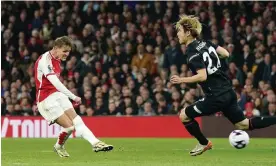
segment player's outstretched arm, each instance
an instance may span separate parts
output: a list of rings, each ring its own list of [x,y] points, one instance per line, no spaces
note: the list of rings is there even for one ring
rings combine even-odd
[[[216,51],[219,55],[220,58],[228,58],[229,56],[229,52],[224,48],[220,46],[219,45],[216,49]]]
[[[76,95],[75,95],[64,86],[61,82],[56,75],[48,75],[47,78],[57,90],[69,97],[71,99],[75,101],[77,97]]]
[[[40,70],[43,74],[51,83],[56,89],[67,96],[71,99],[75,101],[78,105],[79,104],[81,103],[81,99],[82,98],[78,97],[68,90],[60,81],[56,75],[53,69],[51,61],[50,55],[43,57],[42,58],[38,65],[38,70]]]
[[[197,74],[191,77],[180,77],[176,75],[172,76],[170,80],[171,83],[176,84],[187,83],[202,82],[206,80],[207,78],[207,76],[206,69],[205,68],[197,70]]]

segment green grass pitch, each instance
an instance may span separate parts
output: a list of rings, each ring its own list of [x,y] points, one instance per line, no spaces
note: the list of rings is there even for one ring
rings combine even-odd
[[[230,146],[227,139],[211,139],[214,145],[214,149],[207,152],[200,156],[192,157],[188,154],[189,150],[195,146],[197,140],[191,139],[163,139],[145,138],[141,139],[127,138],[121,139],[123,138],[102,138],[103,141],[114,145],[115,149],[110,152],[101,152],[97,153],[93,152],[88,142],[82,139],[71,139],[68,141],[66,146],[67,150],[71,156],[68,158],[60,158],[57,154],[52,151],[56,139],[2,139],[2,166],[85,166],[166,166],[276,166],[276,139],[251,139],[249,146],[244,149],[240,150],[235,149]]]

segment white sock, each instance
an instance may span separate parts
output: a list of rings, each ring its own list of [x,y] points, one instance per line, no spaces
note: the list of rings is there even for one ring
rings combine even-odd
[[[82,120],[80,116],[76,116],[73,120],[73,123],[76,130],[76,134],[79,134],[80,135],[92,145],[92,146],[99,142],[99,141],[94,135],[91,130],[89,130]]]
[[[62,128],[62,130],[60,132],[59,136],[55,145],[56,148],[62,148],[60,147],[64,146],[65,143],[73,131],[74,130],[74,126],[73,126],[66,128]]]

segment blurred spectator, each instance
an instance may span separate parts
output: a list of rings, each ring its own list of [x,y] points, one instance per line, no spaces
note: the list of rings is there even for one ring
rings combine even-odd
[[[245,104],[245,108],[244,113],[246,117],[250,118],[254,116],[260,116],[260,114],[259,110],[255,109],[254,110],[254,106],[253,103],[249,102]]]
[[[126,116],[132,116],[133,114],[133,108],[131,107],[127,107],[125,111],[126,112]]]
[[[145,53],[144,48],[144,46],[142,45],[138,45],[137,48],[137,55],[136,55],[132,58],[132,62],[131,63],[132,69],[134,68],[138,68],[136,69],[141,70],[143,68],[144,68],[151,73],[153,72],[153,59],[152,55],[151,55],[147,53]]]
[[[162,97],[156,102],[158,102],[157,113],[157,114],[162,115],[167,114],[169,109],[168,103],[166,101],[164,97]]]
[[[86,106],[82,104],[79,106],[79,112],[77,113],[81,116],[83,116],[87,115],[86,112]]]
[[[157,73],[157,72],[160,73],[162,69],[164,61],[164,53],[163,55],[162,51],[160,47],[155,47],[154,54],[154,65],[156,65],[157,71],[154,72]]]
[[[269,103],[268,110],[268,116],[276,116],[276,104],[275,103],[271,103],[270,105]]]
[[[32,28],[35,29],[41,29],[42,25],[42,21],[40,17],[40,11],[39,10],[35,10],[34,15],[34,19],[32,21]]]
[[[177,65],[176,66],[179,72],[181,66],[183,63],[184,61],[185,63],[184,57],[180,52],[179,47],[178,49],[177,44],[175,40],[176,39],[171,39],[170,41],[170,45],[168,49],[165,52],[164,56],[164,60],[163,67],[166,69],[171,69],[169,68],[173,65]]]
[[[245,81],[245,74],[244,76],[245,72],[244,74],[240,69],[236,67],[235,63],[231,62],[229,65],[229,67],[228,74],[229,78],[233,80],[233,79],[237,79],[238,83],[242,85],[244,85]]]
[[[149,102],[147,102],[144,104],[144,108],[140,110],[139,115],[142,116],[151,116],[156,115],[156,114],[153,109],[152,106],[153,105]]]
[[[238,67],[240,67],[244,65],[246,65],[247,66],[249,71],[251,71],[253,64],[255,60],[253,54],[252,56],[251,51],[249,45],[247,45],[247,44],[243,46],[243,53],[241,57],[238,61]]]
[[[102,98],[98,98],[97,97],[96,102],[94,109],[95,111],[94,115],[107,115],[108,114],[104,107],[103,103]]]
[[[89,106],[86,110],[86,115],[89,116],[93,116],[94,114],[94,110],[90,107]]]

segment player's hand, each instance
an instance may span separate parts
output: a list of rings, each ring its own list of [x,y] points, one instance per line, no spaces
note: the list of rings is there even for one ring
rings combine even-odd
[[[77,103],[74,105],[80,105],[81,103],[82,102],[80,97],[76,97],[74,101]]]
[[[183,83],[182,79],[178,76],[177,75],[173,75],[170,79],[170,82],[173,84],[179,84]]]

